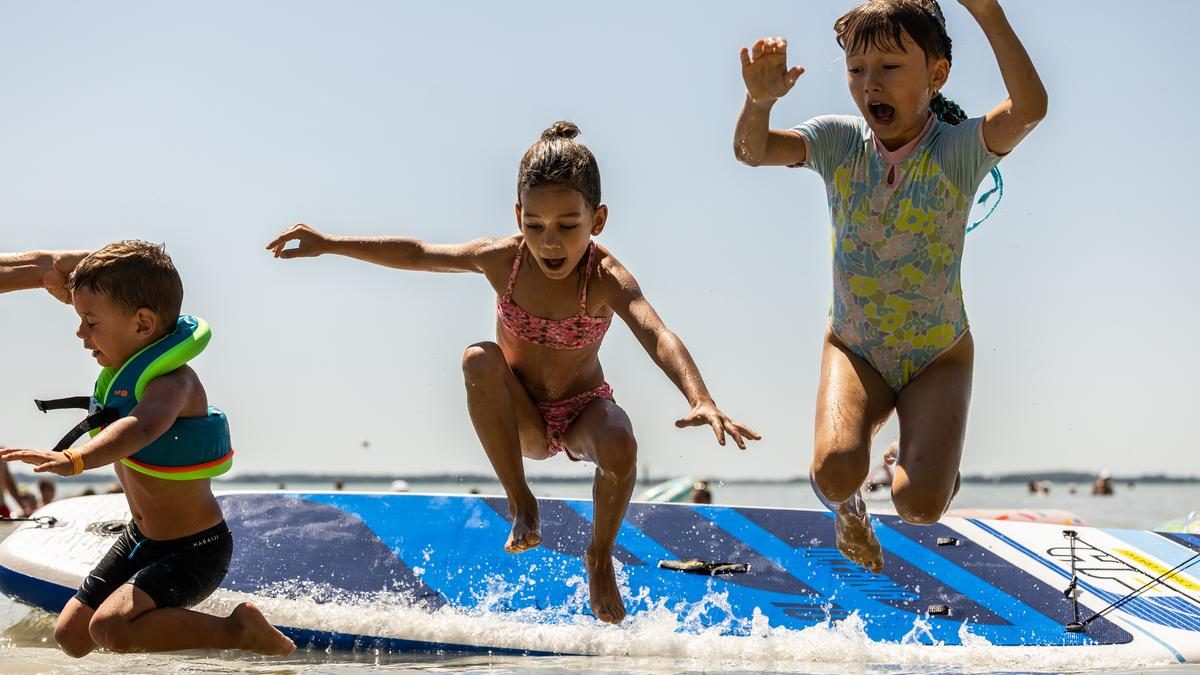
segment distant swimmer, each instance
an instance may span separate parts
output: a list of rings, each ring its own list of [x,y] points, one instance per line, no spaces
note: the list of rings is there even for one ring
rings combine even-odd
[[[56,496],[56,486],[55,481],[51,478],[42,478],[37,481],[37,486],[40,498],[40,504],[44,506],[54,501]]]
[[[26,510],[22,503],[20,490],[5,463],[0,463],[0,518],[8,518],[12,516],[13,512],[8,505],[5,498],[6,495],[11,498],[17,509],[16,513],[23,518],[32,514],[32,510]],[[0,445],[0,450],[4,449],[4,445]]]
[[[87,255],[88,251],[32,251],[18,254],[0,254],[0,293],[18,290],[42,288],[62,302],[70,304],[70,293],[67,287],[69,275],[81,259]]]
[[[513,526],[504,549],[517,554],[542,543],[538,504],[526,481],[522,458],[541,460],[558,455],[595,464],[593,534],[586,551],[591,610],[600,621],[618,623],[627,615],[616,581],[612,557],[614,542],[636,482],[637,445],[629,418],[616,401],[597,354],[615,313],[625,322],[651,358],[684,395],[692,409],[675,426],[711,426],[720,445],[730,435],[740,449],[759,435],[728,417],[714,402],[696,365],[680,338],[666,327],[626,267],[593,240],[606,226],[609,208],[601,203],[599,169],[590,149],[575,140],[580,130],[570,122],[557,122],[527,151],[520,162],[515,209],[518,234],[440,246],[404,237],[359,238],[326,236],[301,223],[280,235],[267,246],[277,257],[294,258],[333,253],[399,269],[435,272],[472,272],[484,275],[496,293],[497,339],[468,346],[462,360],[469,413],[479,439],[506,493]],[[440,317],[422,317],[420,321],[438,323]],[[284,248],[294,240],[298,248]]]
[[[233,551],[233,539],[210,487],[210,478],[227,471],[233,456],[225,414],[209,406],[205,388],[187,362],[204,350],[210,335],[206,322],[180,314],[184,287],[171,260],[160,246],[138,241],[123,241],[104,247],[80,261],[66,285],[81,322],[76,334],[102,368],[90,401],[86,396],[37,402],[42,411],[85,408],[91,414],[51,450],[15,449],[0,450],[0,460],[30,463],[36,472],[75,477],[87,469],[113,465],[133,516],[107,554],[89,574],[58,616],[54,638],[66,654],[79,658],[99,647],[115,652],[156,652],[192,649],[240,649],[268,655],[286,655],[295,650],[292,641],[274,628],[254,605],[241,603],[225,618],[186,610],[207,598],[226,576]],[[93,438],[75,449],[70,445],[89,430]]]
[[[937,523],[957,493],[971,389],[974,351],[960,280],[965,238],[977,188],[990,173],[996,179],[992,194],[1002,189],[996,165],[1022,141],[1046,114],[1047,95],[1035,68],[997,0],[960,0],[990,41],[1008,92],[991,113],[971,119],[941,92],[951,72],[951,41],[941,9],[935,0],[869,0],[852,8],[834,23],[837,43],[844,51],[847,83],[859,115],[823,115],[788,129],[770,129],[770,110],[795,86],[805,69],[787,66],[787,42],[779,37],[763,38],[739,53],[746,93],[732,145],[736,159],[751,166],[805,167],[818,173],[825,184],[832,225],[833,299],[822,354],[810,479],[819,498],[833,512],[836,545],[848,560],[880,573],[885,563],[861,490],[871,468],[871,440],[894,410],[900,420],[900,452],[891,486],[892,503],[900,518],[915,525]],[[768,230],[753,227],[755,235],[770,237]]]
[[[1092,496],[1111,496],[1115,493],[1110,473],[1106,470],[1102,470],[1093,484],[1092,491]]]

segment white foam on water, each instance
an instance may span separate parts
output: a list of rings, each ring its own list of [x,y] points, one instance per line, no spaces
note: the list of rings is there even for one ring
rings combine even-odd
[[[603,624],[584,612],[588,605],[587,582],[582,574],[565,580],[571,592],[565,605],[541,609],[511,609],[510,602],[534,584],[527,576],[512,580],[496,575],[474,593],[478,609],[468,610],[447,606],[432,611],[417,607],[402,593],[348,594],[344,591],[307,582],[284,584],[252,595],[220,592],[199,608],[213,613],[228,613],[238,602],[253,600],[274,624],[314,630],[451,645],[483,645],[496,649],[635,660],[639,670],[657,663],[668,669],[741,670],[795,670],[862,668],[971,672],[1006,670],[1053,672],[1091,670],[1135,670],[1176,664],[1167,654],[1149,654],[1119,646],[1047,647],[994,646],[963,623],[958,634],[960,645],[932,643],[932,627],[927,619],[918,619],[900,642],[878,642],[868,638],[863,619],[855,614],[800,630],[773,627],[757,609],[750,617],[733,617],[727,593],[710,591],[700,603],[672,603],[654,597],[647,587],[631,593],[625,575],[617,572],[627,606],[636,611],[620,625]],[[369,638],[359,643],[365,651],[374,648]]]

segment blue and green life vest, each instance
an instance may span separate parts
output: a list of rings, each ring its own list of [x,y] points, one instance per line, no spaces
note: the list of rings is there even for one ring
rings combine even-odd
[[[178,369],[203,351],[211,338],[210,326],[201,318],[186,315],[180,317],[174,331],[139,351],[118,368],[104,368],[97,379],[92,396],[35,402],[42,411],[70,408],[87,408],[90,415],[64,437],[54,449],[60,451],[67,448],[84,433],[94,436],[106,426],[129,415],[140,399],[150,381]],[[162,435],[130,457],[120,460],[125,466],[144,474],[167,480],[189,480],[209,478],[223,474],[231,468],[233,455],[227,419],[222,411],[210,406],[205,417],[180,418]]]

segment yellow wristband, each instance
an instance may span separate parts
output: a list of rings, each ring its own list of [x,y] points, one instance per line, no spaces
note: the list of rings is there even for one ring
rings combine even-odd
[[[81,455],[68,449],[63,451],[63,453],[70,461],[72,465],[72,476],[81,474],[84,469],[84,462]]]

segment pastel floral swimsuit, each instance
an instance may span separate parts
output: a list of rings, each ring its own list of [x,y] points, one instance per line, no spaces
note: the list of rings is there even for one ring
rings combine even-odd
[[[956,344],[969,328],[962,295],[960,270],[966,226],[977,187],[1001,157],[988,151],[982,137],[982,117],[953,126],[930,117],[924,131],[908,145],[889,152],[875,137],[862,117],[829,115],[814,118],[793,129],[806,143],[808,160],[802,165],[817,171],[825,181],[832,222],[833,299],[830,317],[832,335],[877,370],[895,392],[899,392],[923,369]]]

